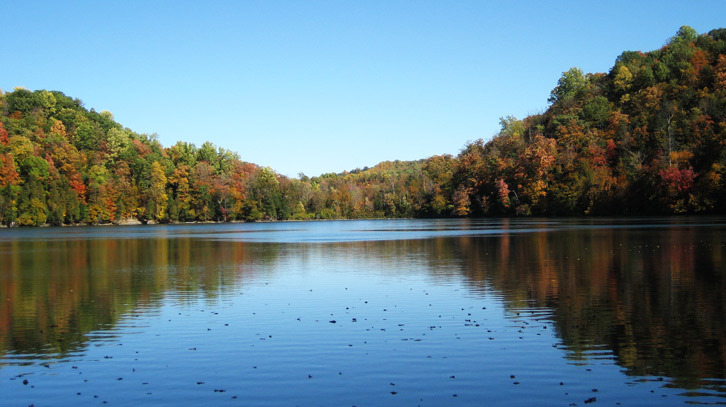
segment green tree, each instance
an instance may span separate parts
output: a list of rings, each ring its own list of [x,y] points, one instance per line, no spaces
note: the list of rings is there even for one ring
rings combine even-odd
[[[574,67],[563,73],[556,86],[552,91],[548,100],[551,103],[562,102],[575,97],[586,89],[587,85],[587,81],[581,69],[577,67]]]
[[[44,183],[49,174],[49,165],[47,161],[41,158],[34,156],[29,156],[22,160],[20,167],[21,173],[24,180],[20,194],[18,206],[18,222],[22,225],[31,226],[29,225],[37,226],[42,225],[46,222],[48,214],[48,209],[46,203],[46,192]]]

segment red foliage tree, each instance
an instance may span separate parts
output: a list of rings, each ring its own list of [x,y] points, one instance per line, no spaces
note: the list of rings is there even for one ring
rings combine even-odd
[[[694,180],[696,175],[690,166],[684,169],[679,169],[676,167],[670,167],[660,170],[659,174],[662,180],[670,191],[676,191],[679,193],[689,192],[693,188]]]
[[[4,126],[2,122],[0,122],[0,144],[4,145],[3,146],[7,145],[8,141],[8,133]]]

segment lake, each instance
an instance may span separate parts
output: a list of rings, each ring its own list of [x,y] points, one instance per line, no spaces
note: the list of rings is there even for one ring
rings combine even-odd
[[[726,404],[726,220],[721,218],[615,218],[611,219],[570,219],[394,220],[64,228],[0,229],[0,404],[10,406],[118,405],[343,406],[537,406]]]

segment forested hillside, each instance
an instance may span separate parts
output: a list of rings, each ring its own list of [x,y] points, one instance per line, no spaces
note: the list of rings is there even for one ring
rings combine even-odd
[[[584,74],[578,67],[564,72],[550,96],[550,106],[544,113],[519,120],[510,116],[501,120],[502,130],[491,140],[470,142],[457,157],[443,155],[412,162],[385,162],[366,169],[314,177],[289,178],[240,159],[237,154],[207,142],[198,147],[183,141],[165,149],[154,136],[139,134],[115,122],[110,112],[87,110],[80,101],[55,91],[17,89],[0,95],[0,223],[24,225],[117,223],[127,221],[160,222],[397,217],[725,213],[726,201],[726,28],[700,35],[685,25],[661,49],[645,53],[628,51],[620,55],[609,73]]]
[[[684,26],[661,49],[647,53],[627,51],[621,54],[608,74],[585,74],[575,67],[563,74],[550,96],[551,106],[542,114],[528,117],[521,121],[511,118],[502,119],[502,131],[488,143],[476,142],[467,146],[458,157],[454,178],[454,210],[457,215],[515,215],[658,214],[724,212],[726,200],[724,143],[726,139],[726,30],[718,29],[699,36],[692,28]]]

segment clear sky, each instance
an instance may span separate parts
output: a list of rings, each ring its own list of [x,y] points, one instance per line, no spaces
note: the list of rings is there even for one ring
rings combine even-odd
[[[372,166],[383,160],[413,160],[446,153],[456,155],[469,140],[491,138],[499,129],[499,118],[510,114],[519,118],[545,110],[549,93],[562,73],[575,65],[587,72],[607,72],[622,51],[659,49],[682,25],[689,25],[700,33],[726,26],[726,1],[455,1],[392,0],[334,1],[30,1],[0,0],[0,89],[10,91],[15,87],[56,90],[83,101],[86,108],[111,111],[118,122],[139,133],[156,133],[164,147],[183,140],[200,146],[205,140],[238,153],[243,160],[263,165],[289,176],[314,175]]]

